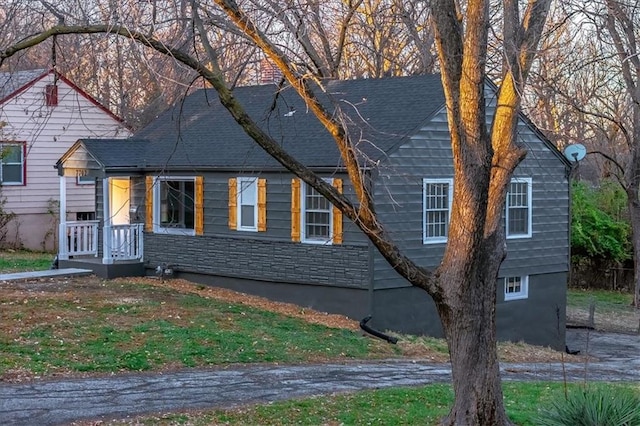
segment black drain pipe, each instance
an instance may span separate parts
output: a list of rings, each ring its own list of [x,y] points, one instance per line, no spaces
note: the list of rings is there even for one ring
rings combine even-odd
[[[390,336],[386,334],[376,330],[368,326],[367,324],[372,318],[371,314],[360,321],[360,328],[366,332],[370,334],[386,341],[392,344],[396,344],[398,340],[396,337]]]

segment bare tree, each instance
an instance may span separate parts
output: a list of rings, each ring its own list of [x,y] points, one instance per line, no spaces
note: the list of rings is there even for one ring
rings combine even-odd
[[[287,81],[299,94],[334,139],[354,189],[356,201],[346,197],[290,155],[251,119],[234,97],[221,64],[221,53],[211,41],[213,16],[211,4],[190,0],[195,42],[205,50],[197,52],[179,45],[170,45],[146,31],[118,24],[56,25],[0,51],[0,62],[57,34],[108,34],[122,36],[169,56],[194,70],[216,89],[222,103],[250,137],[286,168],[312,186],[337,207],[362,230],[392,267],[415,286],[425,290],[435,302],[444,328],[451,356],[455,401],[450,413],[441,423],[449,425],[504,425],[509,423],[504,410],[496,345],[496,291],[498,271],[505,256],[505,236],[501,224],[502,209],[513,171],[526,154],[525,148],[517,144],[515,136],[523,92],[549,8],[550,0],[531,0],[522,12],[518,1],[504,0],[501,14],[504,38],[502,79],[498,89],[497,107],[491,126],[487,127],[485,91],[488,36],[490,20],[489,1],[470,0],[463,10],[454,0],[436,0],[431,3],[431,15],[446,101],[454,160],[454,194],[448,242],[442,262],[436,270],[428,270],[418,265],[401,252],[375,214],[374,201],[363,176],[355,143],[337,114],[324,108],[312,90],[320,81],[328,62],[310,60],[300,64],[300,52],[317,51],[323,42],[298,36],[286,40],[287,33],[269,34],[270,22],[252,19],[259,11],[250,8],[251,2],[242,3],[249,8],[246,12],[233,0],[214,0],[216,4],[243,35],[278,67]],[[313,28],[313,15],[310,21],[293,21],[296,28]],[[302,44],[296,48],[289,45],[292,40]],[[335,53],[340,48],[333,44],[329,50]],[[295,19],[304,19],[302,13],[294,13]],[[330,57],[324,48],[324,61]],[[323,5],[310,4],[321,9]]]
[[[637,2],[627,1],[605,0],[604,4],[606,8],[603,12],[602,19],[612,45],[618,57],[620,69],[626,92],[632,102],[629,102],[630,110],[628,126],[622,121],[614,122],[617,128],[623,133],[628,145],[630,153],[630,158],[624,171],[624,186],[627,193],[628,205],[632,228],[632,243],[634,254],[634,279],[635,283],[634,300],[634,306],[640,307],[640,141],[640,53],[637,39],[640,37],[640,29],[636,25],[640,18],[640,7]]]
[[[566,4],[564,44],[562,50],[554,52],[557,57],[547,62],[554,65],[539,68],[534,88],[539,95],[538,101],[546,112],[545,116],[538,115],[539,122],[545,123],[549,134],[561,134],[567,140],[587,144],[594,160],[601,165],[601,177],[614,177],[627,193],[627,206],[631,224],[634,270],[634,305],[640,308],[640,80],[640,61],[637,41],[640,36],[640,30],[637,26],[640,18],[640,6],[635,2],[612,0],[603,0],[589,3],[579,2]],[[544,51],[547,56],[552,51]]]

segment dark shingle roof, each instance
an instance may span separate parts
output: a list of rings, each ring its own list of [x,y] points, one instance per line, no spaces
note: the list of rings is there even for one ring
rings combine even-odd
[[[35,69],[35,70],[8,72],[0,72],[0,101],[4,100],[5,98],[32,81],[45,74],[48,71],[44,69]]]
[[[135,139],[83,139],[82,142],[88,151],[102,164],[105,169],[124,167],[136,169],[143,169],[145,166],[145,153],[148,145],[148,141]]]
[[[209,168],[263,169],[280,168],[278,164],[247,135],[220,103],[214,89],[203,89],[192,94],[162,114],[145,128],[135,134],[130,142],[136,141],[129,146],[119,141],[117,149],[111,142],[102,146],[98,141],[85,141],[93,155],[106,166],[140,166],[147,169],[178,168],[190,169]],[[363,155],[372,160],[379,159],[412,134],[445,104],[439,74],[412,77],[332,81],[326,83],[327,93],[317,94],[329,111],[335,111],[331,100],[340,106],[352,135]],[[339,153],[331,137],[293,89],[286,88],[278,92],[276,85],[237,87],[233,93],[254,120],[292,155],[309,167],[335,167],[340,165]]]

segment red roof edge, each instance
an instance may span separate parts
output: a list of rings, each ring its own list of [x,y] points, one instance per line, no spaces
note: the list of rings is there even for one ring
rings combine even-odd
[[[126,123],[124,119],[115,114],[102,104],[71,81],[63,75],[53,69],[50,69],[34,79],[4,98],[0,100],[0,104],[4,103],[7,101],[23,92],[48,75],[55,73],[58,78],[90,102],[96,106],[112,118],[123,125],[129,130],[134,130]]]
[[[54,72],[52,69],[50,69],[34,79],[17,89],[13,92],[1,99],[0,100],[0,104],[2,104],[18,95],[23,92],[48,75]]]

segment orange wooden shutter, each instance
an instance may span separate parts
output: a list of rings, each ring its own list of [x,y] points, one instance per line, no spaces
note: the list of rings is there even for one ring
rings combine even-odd
[[[292,179],[291,184],[291,196],[292,194],[291,203],[291,239],[295,242],[299,242],[301,234],[300,231],[301,218],[300,215],[300,199],[301,195],[300,188],[300,179]]]
[[[147,176],[145,181],[146,185],[145,200],[145,231],[149,232],[153,232],[153,194],[154,176]]]
[[[333,206],[333,244],[341,244],[343,241],[343,224],[342,213],[337,207]],[[334,178],[333,181],[333,185],[341,194],[343,191],[343,183],[342,179]]]
[[[258,192],[257,199],[258,207],[258,215],[257,228],[260,233],[266,231],[266,179],[257,179],[257,188]]]
[[[228,182],[228,198],[229,196],[228,205],[229,209],[228,216],[228,225],[230,229],[235,230],[237,229],[237,178],[230,178]]]
[[[195,235],[203,235],[204,231],[204,189],[203,176],[197,176],[195,179]]]

